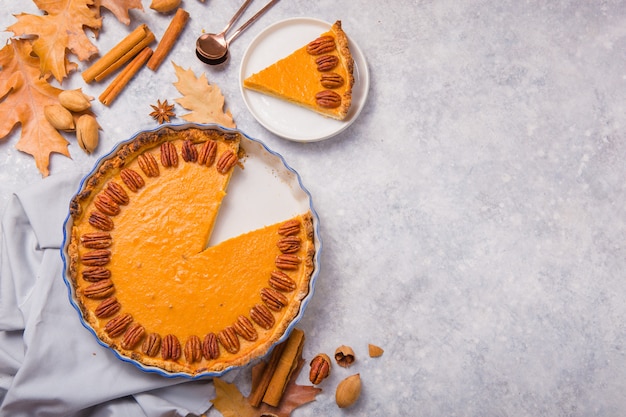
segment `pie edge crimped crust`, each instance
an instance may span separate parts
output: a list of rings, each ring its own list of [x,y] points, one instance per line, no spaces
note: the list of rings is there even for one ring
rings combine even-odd
[[[347,36],[343,30],[341,21],[337,20],[331,27],[329,31],[320,34],[320,37],[332,33],[336,41],[336,46],[337,54],[346,72],[347,80],[345,80],[346,89],[341,95],[342,98],[340,106],[336,108],[325,108],[318,105],[310,105],[296,100],[266,88],[257,83],[252,84],[250,80],[267,69],[275,65],[275,63],[246,78],[243,83],[245,88],[278,98],[336,120],[344,120],[347,116],[352,103],[352,91],[354,83],[354,61],[349,48],[349,42]],[[301,49],[306,49],[307,44],[275,62],[280,62]],[[324,89],[321,85],[319,89]]]
[[[301,226],[306,240],[303,244],[304,252],[304,270],[302,280],[290,302],[285,308],[282,318],[271,329],[271,337],[261,343],[249,342],[257,345],[245,354],[237,355],[222,361],[214,360],[211,367],[199,367],[197,363],[188,363],[183,352],[177,361],[163,360],[159,352],[155,357],[146,356],[141,349],[141,343],[132,350],[122,348],[121,343],[123,335],[111,338],[104,329],[105,319],[97,318],[92,310],[85,306],[80,294],[75,294],[74,299],[84,319],[91,327],[100,341],[114,350],[121,356],[138,362],[147,366],[153,366],[168,372],[194,376],[199,374],[220,372],[230,368],[247,364],[251,360],[265,355],[272,345],[282,337],[300,311],[302,301],[309,292],[310,280],[314,270],[314,261],[315,249],[312,213],[309,211],[295,217],[301,219]],[[97,194],[112,177],[142,153],[159,145],[164,142],[190,138],[195,144],[211,139],[219,139],[231,144],[236,154],[239,147],[239,132],[223,132],[218,130],[190,128],[179,130],[165,128],[157,132],[142,132],[135,139],[124,145],[113,155],[105,160],[100,167],[84,180],[80,190],[70,203],[70,215],[75,220],[81,217]],[[79,238],[76,226],[72,226],[71,239],[68,245],[69,271],[70,284],[76,289],[77,273],[77,267],[79,260]],[[179,340],[182,352],[186,340]],[[230,167],[229,178],[234,168]],[[258,325],[252,320],[253,325],[258,329]],[[224,348],[220,343],[220,349],[224,352]],[[246,343],[241,337],[240,342]]]

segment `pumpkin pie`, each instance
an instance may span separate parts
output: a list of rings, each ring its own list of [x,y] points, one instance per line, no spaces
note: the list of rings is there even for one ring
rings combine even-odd
[[[342,120],[346,118],[352,102],[352,88],[354,83],[353,70],[354,66],[352,56],[349,48],[348,39],[342,28],[341,21],[336,21],[329,30],[310,42],[264,69],[247,77],[242,83],[245,88],[276,97],[306,108],[331,118]]]
[[[308,294],[315,251],[312,216],[308,211],[282,221],[253,230],[211,246],[207,246],[231,177],[241,162],[240,136],[239,132],[194,128],[179,130],[164,128],[156,132],[143,132],[106,159],[83,183],[70,205],[71,234],[67,248],[70,280],[75,300],[83,317],[103,344],[110,346],[121,356],[167,372],[194,375],[223,371],[262,356],[281,338],[299,311],[303,299]]]

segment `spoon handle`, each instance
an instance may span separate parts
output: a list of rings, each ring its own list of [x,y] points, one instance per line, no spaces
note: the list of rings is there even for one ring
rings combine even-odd
[[[253,16],[246,22],[241,26],[228,38],[227,43],[231,42],[241,33],[256,20],[263,14],[272,6],[280,0],[272,0],[268,3]]]
[[[253,0],[246,0],[240,8],[231,19],[223,30],[221,34],[225,34],[230,28],[238,19],[243,13],[247,8]]]

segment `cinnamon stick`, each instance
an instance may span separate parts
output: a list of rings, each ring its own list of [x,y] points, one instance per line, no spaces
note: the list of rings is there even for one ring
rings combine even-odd
[[[99,101],[108,106],[114,101],[128,83],[147,61],[153,53],[152,49],[149,47],[145,47],[118,75],[104,91],[99,97]]]
[[[120,61],[119,66],[122,65],[134,56],[127,56],[127,53],[131,50],[145,38],[150,31],[146,24],[142,24],[135,29],[98,60],[90,67],[83,71],[82,76],[85,82],[89,83],[96,79],[96,77],[112,65],[113,65]]]
[[[287,341],[275,346],[275,347],[271,354],[270,358],[264,367],[258,382],[254,385],[248,398],[248,402],[254,407],[258,407],[261,402],[277,366],[284,351]]]
[[[154,33],[148,30],[146,37],[145,37],[131,49],[119,59],[107,68],[95,76],[95,81],[99,82],[103,80],[115,71],[121,67],[127,62],[134,57],[146,47],[156,40]]]
[[[270,381],[262,401],[270,406],[277,407],[279,404],[288,382],[293,372],[297,366],[298,360],[301,355],[304,341],[304,332],[298,329],[294,329],[286,342],[286,345]]]
[[[147,67],[154,71],[156,71],[173,47],[180,34],[186,25],[189,18],[189,13],[183,9],[179,8],[172,19],[156,48],[154,53],[148,62]]]

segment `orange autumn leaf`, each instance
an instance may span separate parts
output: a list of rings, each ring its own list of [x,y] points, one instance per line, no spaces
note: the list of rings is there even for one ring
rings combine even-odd
[[[94,6],[98,11],[101,6],[105,8],[112,12],[115,17],[121,22],[126,25],[130,25],[129,9],[136,9],[143,10],[141,0],[95,0]]]
[[[234,128],[235,124],[230,111],[224,111],[225,100],[218,86],[209,84],[204,72],[200,77],[196,77],[191,69],[186,70],[172,62],[179,81],[173,84],[184,97],[175,100],[178,104],[191,112],[180,117],[189,122],[204,123],[216,123],[226,127]]]
[[[52,74],[59,83],[73,70],[78,66],[74,63],[69,63],[66,55],[68,50],[77,56],[79,60],[86,61],[98,52],[97,47],[92,44],[85,32],[85,28],[97,29],[101,28],[101,19],[93,5],[93,0],[33,0],[39,9],[43,11],[45,15],[38,15],[23,13],[16,15],[18,22],[6,28],[18,36],[37,36],[33,41],[32,51],[40,58],[41,75]]]
[[[11,39],[9,43],[0,50],[0,115],[0,139],[6,137],[18,123],[21,124],[21,137],[16,145],[16,149],[34,156],[37,167],[44,177],[48,175],[49,158],[51,153],[59,153],[69,157],[68,142],[57,130],[48,123],[44,115],[44,107],[49,104],[57,104],[60,90],[50,85],[47,81],[47,77],[40,77],[39,59],[31,54],[32,45],[30,40]]]

